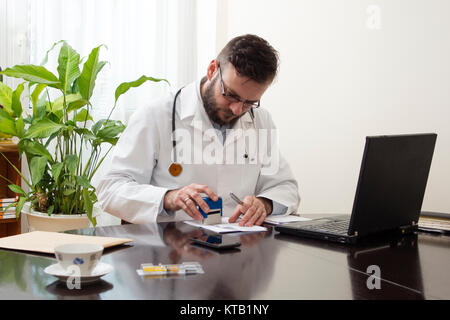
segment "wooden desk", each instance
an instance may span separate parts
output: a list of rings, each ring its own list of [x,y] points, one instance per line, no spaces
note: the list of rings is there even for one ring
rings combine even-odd
[[[105,251],[101,261],[114,266],[115,270],[94,285],[86,286],[80,290],[69,290],[65,284],[44,273],[43,269],[56,261],[51,256],[27,254],[0,249],[0,259],[2,266],[0,270],[0,299],[36,297],[46,299],[165,299],[170,300],[275,299],[450,299],[450,279],[447,275],[450,265],[450,237],[425,233],[368,242],[350,247],[344,245],[278,234],[271,227],[266,233],[256,233],[239,236],[243,246],[235,250],[222,253],[191,245],[187,239],[198,230],[181,222],[155,225],[130,225],[103,227],[78,230],[71,233],[105,236],[127,237],[135,239],[133,244]],[[206,274],[165,278],[142,278],[135,273],[141,263],[180,263],[187,261],[200,261]],[[366,273],[370,265],[380,266],[380,289],[369,289],[367,283],[370,275]]]
[[[21,216],[19,216],[19,219],[14,218],[6,219],[0,219],[0,237],[10,236],[13,235],[20,234],[21,232]]]

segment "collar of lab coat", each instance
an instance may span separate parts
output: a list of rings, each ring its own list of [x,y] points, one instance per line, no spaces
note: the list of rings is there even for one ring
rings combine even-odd
[[[176,107],[176,111],[180,118],[180,120],[191,126],[204,132],[205,135],[212,139],[217,136],[216,131],[207,129],[213,129],[211,121],[204,108],[202,98],[201,99],[200,86],[201,80],[197,80],[183,88],[180,94],[179,103]],[[248,111],[241,119],[236,122],[232,129],[248,129],[253,123],[252,117]],[[242,130],[239,130],[236,138],[242,137]],[[225,143],[225,146],[232,142],[227,139]],[[189,122],[190,117],[191,121]]]
[[[208,124],[210,128],[212,126],[211,122],[204,108],[202,98],[201,99],[200,87],[201,79],[191,83],[182,89],[180,95],[179,106],[177,103],[177,112],[181,120],[184,121],[188,118],[193,117],[191,124],[193,126],[195,121],[201,121],[205,124]],[[250,112],[248,112],[242,116],[240,121],[235,122],[240,128],[239,122],[253,122]]]

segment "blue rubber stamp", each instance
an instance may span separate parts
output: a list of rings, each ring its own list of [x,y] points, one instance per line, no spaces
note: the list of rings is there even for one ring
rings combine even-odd
[[[202,199],[204,200],[210,209],[209,213],[205,213],[199,206],[199,210],[201,214],[202,214],[204,218],[201,223],[208,225],[213,224],[218,224],[222,223],[222,199],[220,196],[217,201],[214,201],[208,197],[203,197]]]

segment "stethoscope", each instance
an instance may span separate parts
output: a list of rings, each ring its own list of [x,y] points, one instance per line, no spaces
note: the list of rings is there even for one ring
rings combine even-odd
[[[175,121],[176,105],[177,99],[183,88],[180,88],[177,92],[174,99],[173,103],[172,116],[172,134],[173,156],[173,161],[171,165],[169,167],[169,172],[172,176],[176,177],[180,175],[182,172],[183,168],[181,164],[177,162],[176,142],[175,135],[176,126]],[[251,107],[249,111],[252,119],[254,129],[256,130],[254,119],[254,113],[252,108]],[[249,153],[246,148],[244,156],[245,160],[249,157]]]

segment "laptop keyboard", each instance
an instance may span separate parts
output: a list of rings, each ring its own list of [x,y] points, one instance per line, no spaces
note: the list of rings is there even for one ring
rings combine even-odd
[[[348,229],[350,221],[349,220],[346,220],[342,221],[334,221],[327,223],[315,225],[311,225],[303,226],[301,228],[309,231],[313,231],[329,233],[343,235],[347,235],[348,233]]]

